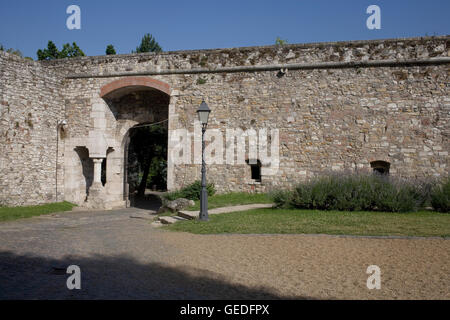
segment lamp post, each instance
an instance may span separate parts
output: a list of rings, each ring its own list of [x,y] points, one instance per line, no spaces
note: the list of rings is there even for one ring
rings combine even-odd
[[[202,167],[201,171],[202,175],[201,185],[202,185],[200,196],[200,217],[199,217],[201,221],[209,221],[208,214],[208,195],[206,185],[206,175],[205,152],[205,142],[204,137],[206,129],[208,122],[209,115],[211,111],[205,101],[203,100],[197,112],[199,117],[199,120],[202,126]]]

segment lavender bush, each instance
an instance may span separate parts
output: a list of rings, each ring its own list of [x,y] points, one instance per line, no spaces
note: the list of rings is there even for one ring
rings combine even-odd
[[[435,179],[404,179],[375,174],[333,173],[318,177],[308,182],[301,183],[293,190],[277,191],[271,195],[277,207],[308,209],[354,211],[413,212],[431,205],[433,199],[434,207],[444,208],[448,202],[448,194],[450,190],[450,183],[445,184],[438,190],[432,186],[436,185]],[[444,197],[447,192],[447,203]]]

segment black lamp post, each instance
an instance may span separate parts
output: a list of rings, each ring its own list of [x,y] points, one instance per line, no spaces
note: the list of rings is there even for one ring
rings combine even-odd
[[[202,187],[200,197],[200,217],[199,217],[201,221],[209,221],[208,214],[208,195],[206,185],[206,175],[205,152],[205,142],[204,137],[206,129],[208,122],[209,115],[211,111],[205,101],[203,100],[197,112],[199,117],[199,120],[202,126],[202,167],[201,171],[202,175],[202,179],[201,181]]]

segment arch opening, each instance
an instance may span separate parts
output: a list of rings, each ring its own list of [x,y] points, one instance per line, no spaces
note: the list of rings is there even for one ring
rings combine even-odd
[[[130,206],[145,209],[157,210],[161,204],[158,194],[167,191],[167,166],[168,144],[168,126],[166,121],[161,123],[141,123],[129,129],[125,137],[124,152],[124,182],[126,198]]]
[[[390,163],[385,161],[378,160],[370,163],[372,169],[374,174],[385,175],[385,176],[389,175],[390,165]]]
[[[137,200],[140,207],[147,209],[156,209],[142,202],[151,199],[150,192],[164,191],[167,187],[167,162],[168,124],[170,97],[170,86],[158,80],[146,77],[127,77],[107,84],[101,88],[100,96],[105,104],[105,112],[100,104],[95,105],[94,134],[99,137],[103,137],[104,141],[108,147],[106,158],[102,160],[100,191],[92,195],[93,205],[103,202],[107,206],[125,206],[135,205]],[[97,149],[99,144],[93,144]]]

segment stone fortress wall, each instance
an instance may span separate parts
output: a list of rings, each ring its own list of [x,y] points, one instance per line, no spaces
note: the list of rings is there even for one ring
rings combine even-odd
[[[77,58],[42,62],[29,62],[0,52],[1,87],[1,181],[0,201],[7,205],[55,201],[56,133],[56,120],[67,119],[67,126],[59,142],[62,159],[58,189],[67,201],[83,204],[93,182],[94,159],[107,159],[107,184],[92,194],[115,206],[122,206],[124,199],[124,155],[128,130],[138,124],[162,120],[167,115],[170,134],[181,127],[193,131],[197,108],[204,97],[212,111],[208,129],[219,129],[224,135],[227,128],[279,130],[280,160],[278,173],[272,175],[262,167],[261,182],[252,180],[250,167],[246,165],[208,164],[208,180],[214,183],[219,191],[255,191],[286,187],[325,171],[356,170],[371,170],[371,162],[379,160],[390,163],[390,174],[415,177],[448,175],[450,97],[448,93],[449,88],[450,36],[439,37],[327,43],[189,51]],[[200,164],[174,164],[169,157],[168,182],[169,189],[176,189],[200,178]],[[136,111],[143,101],[167,101],[148,105],[148,112]],[[35,123],[32,130],[24,125],[30,109]],[[19,135],[20,128],[30,133],[27,141]],[[169,153],[174,151],[174,144],[169,142]],[[39,148],[46,149],[41,157]],[[19,118],[19,128],[14,127]]]
[[[26,205],[58,201],[62,201],[64,197],[63,143],[59,145],[57,157],[57,121],[64,118],[63,77],[60,73],[47,68],[40,63],[26,60],[11,54],[0,51],[0,205]]]

